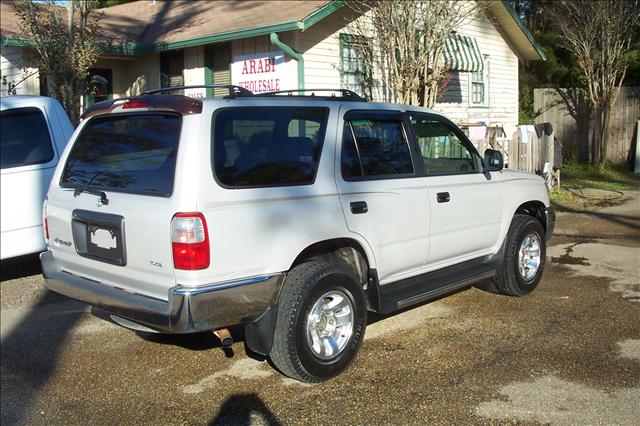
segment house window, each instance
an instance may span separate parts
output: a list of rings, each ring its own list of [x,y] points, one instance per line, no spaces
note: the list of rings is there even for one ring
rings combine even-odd
[[[362,40],[355,36],[347,34],[340,34],[341,87],[352,91],[360,95],[366,95],[367,89],[367,80],[368,76],[363,47],[367,40]]]
[[[183,86],[184,84],[183,72],[184,66],[184,54],[182,50],[178,51],[164,52],[160,54],[160,66],[161,80],[160,78],[161,87],[166,87]]]
[[[489,90],[488,80],[489,62],[485,57],[483,70],[474,72],[470,72],[470,79],[469,92],[470,106],[488,106]]]

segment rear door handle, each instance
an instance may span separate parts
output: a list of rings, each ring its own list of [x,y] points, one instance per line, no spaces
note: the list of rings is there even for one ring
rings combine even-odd
[[[441,193],[437,193],[437,201],[438,203],[442,203],[449,202],[450,200],[450,194],[447,192],[439,192]]]
[[[357,201],[355,202],[351,202],[350,205],[350,209],[353,215],[354,214],[363,214],[368,212],[368,207],[366,202],[364,201]]]

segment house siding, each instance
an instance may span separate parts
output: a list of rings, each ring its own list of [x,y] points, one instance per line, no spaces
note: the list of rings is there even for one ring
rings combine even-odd
[[[135,59],[99,59],[92,68],[107,68],[112,70],[113,82],[113,97],[134,96],[139,94],[146,90],[159,88],[160,84],[160,72],[159,55],[154,54],[150,55],[145,55]]]
[[[440,97],[433,109],[446,115],[454,121],[462,124],[484,122],[490,125],[516,125],[518,121],[518,57],[490,21],[483,15],[461,27],[459,34],[475,37],[478,41],[480,50],[483,55],[487,55],[489,67],[488,82],[489,101],[486,107],[469,106],[469,83],[470,73],[464,72],[453,72],[454,77]]]
[[[457,123],[464,124],[483,122],[492,125],[507,124],[516,125],[518,121],[518,58],[494,26],[485,16],[481,15],[460,28],[460,34],[477,38],[481,53],[488,56],[489,69],[488,82],[488,91],[489,101],[486,107],[469,106],[469,72],[453,72],[453,77],[433,109],[443,113]],[[305,85],[309,88],[341,88],[340,63],[340,33],[350,33],[347,24],[349,17],[347,10],[340,10],[327,18],[317,25],[299,34],[297,47],[305,56]],[[374,93],[374,100],[381,100],[381,93]],[[373,84],[381,91],[384,84]]]
[[[36,68],[29,67],[25,70],[22,69],[24,65],[29,65],[23,63],[22,48],[14,46],[3,46],[0,51],[0,80],[10,82],[19,83],[16,89],[16,95],[38,95],[40,92],[39,75]],[[8,85],[0,84],[0,96],[5,96],[9,95],[8,90]]]

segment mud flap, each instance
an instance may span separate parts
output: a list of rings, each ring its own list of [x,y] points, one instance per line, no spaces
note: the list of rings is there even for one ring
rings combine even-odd
[[[277,317],[278,304],[269,307],[254,321],[245,325],[244,329],[245,333],[245,344],[251,351],[264,356],[268,356],[272,348]]]

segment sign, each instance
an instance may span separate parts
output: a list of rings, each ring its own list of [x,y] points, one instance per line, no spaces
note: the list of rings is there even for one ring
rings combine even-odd
[[[205,98],[206,96],[206,88],[191,88],[189,89],[185,89],[184,91],[184,95],[189,97],[196,98]]]
[[[254,93],[260,93],[291,89],[293,84],[289,67],[284,60],[284,53],[280,51],[274,51],[248,55],[235,56],[231,68],[232,84],[243,87]]]

